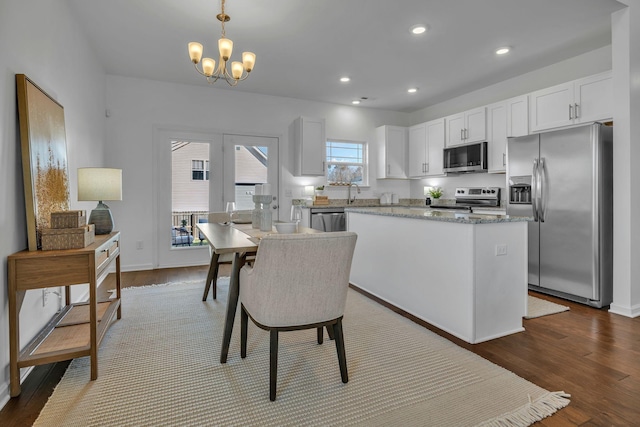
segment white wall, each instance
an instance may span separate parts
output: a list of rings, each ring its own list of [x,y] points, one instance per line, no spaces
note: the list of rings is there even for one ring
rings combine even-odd
[[[46,0],[4,1],[0,3],[0,103],[0,195],[0,223],[2,231],[0,242],[0,322],[0,408],[8,400],[9,370],[9,354],[6,256],[27,248],[26,220],[15,85],[15,74],[25,74],[64,107],[72,209],[92,209],[94,203],[77,203],[77,167],[101,165],[103,161],[105,85],[105,75],[70,13],[65,2]],[[41,291],[28,291],[20,312],[21,344],[25,345],[48,320],[58,307],[56,299],[50,297],[46,307],[42,307]]]
[[[303,186],[322,182],[322,178],[293,177],[291,172],[293,156],[289,138],[289,128],[295,117],[302,116],[326,118],[326,137],[374,143],[375,127],[385,124],[407,125],[407,113],[400,113],[245,93],[238,90],[204,86],[191,86],[109,75],[107,79],[107,107],[111,113],[107,123],[108,147],[105,159],[110,166],[123,168],[123,201],[110,203],[115,220],[123,234],[122,243],[122,260],[124,269],[152,268],[154,264],[154,248],[152,242],[155,231],[153,224],[154,216],[158,215],[153,196],[153,127],[172,128],[211,133],[221,132],[278,137],[280,141],[281,172],[280,177],[280,211],[283,219],[288,217],[291,197],[284,197],[286,190],[291,190],[292,198],[300,197]],[[358,197],[375,197],[382,191],[393,191],[404,197],[409,196],[409,183],[405,181],[378,181],[372,178],[370,187]],[[370,150],[371,176],[376,176],[375,150]],[[330,198],[344,198],[346,191],[333,189],[328,193]],[[136,241],[142,241],[144,249],[136,250]]]

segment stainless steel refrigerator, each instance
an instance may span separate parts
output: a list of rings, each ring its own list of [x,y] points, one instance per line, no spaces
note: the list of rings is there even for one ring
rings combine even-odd
[[[534,221],[529,223],[528,245],[529,261],[529,289],[598,307],[608,306],[612,301],[613,251],[612,247],[613,215],[612,127],[596,123],[573,128],[508,139],[507,148],[507,181],[508,188],[507,215],[533,216]]]

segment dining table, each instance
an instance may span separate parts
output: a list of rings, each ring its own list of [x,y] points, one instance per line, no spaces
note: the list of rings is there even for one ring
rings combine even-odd
[[[239,277],[240,270],[246,262],[248,256],[254,255],[258,252],[260,239],[267,235],[277,233],[275,226],[271,230],[264,231],[257,228],[253,228],[251,223],[197,223],[197,227],[211,247],[211,259],[206,281],[206,286],[210,285],[218,271],[218,260],[221,254],[233,253],[232,269],[227,300],[223,337],[220,359],[220,363],[226,363],[238,303],[240,286]],[[322,231],[299,226],[296,233],[317,233]]]

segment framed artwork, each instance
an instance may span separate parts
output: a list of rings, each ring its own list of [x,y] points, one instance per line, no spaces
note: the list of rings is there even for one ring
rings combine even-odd
[[[16,74],[16,80],[23,172],[27,223],[28,247],[31,252],[41,247],[41,230],[49,227],[51,212],[69,210],[69,180],[63,107],[23,74]]]

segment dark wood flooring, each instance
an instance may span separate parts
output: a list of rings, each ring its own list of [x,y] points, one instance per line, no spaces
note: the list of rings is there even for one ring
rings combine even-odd
[[[563,300],[539,294],[534,295],[571,307],[569,312],[523,321],[526,331],[480,344],[470,345],[423,322],[417,321],[430,330],[544,388],[553,391],[562,390],[572,395],[570,405],[535,425],[540,426],[626,426],[640,425],[640,318],[631,319]],[[63,362],[36,367],[24,383],[21,396],[11,399],[0,412],[0,426],[31,426],[62,376],[69,362]],[[207,267],[192,267],[123,273],[123,286],[138,286],[150,284],[205,279]],[[100,288],[100,294],[106,295],[106,290],[113,288],[113,277],[109,276]],[[230,270],[226,266],[221,269],[220,275],[228,275]]]

